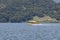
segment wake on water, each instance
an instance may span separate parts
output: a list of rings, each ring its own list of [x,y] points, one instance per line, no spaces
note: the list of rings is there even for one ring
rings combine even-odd
[[[31,24],[32,26],[58,26],[60,24],[56,23],[43,23],[39,24]],[[56,24],[57,25],[55,25],[55,24]]]

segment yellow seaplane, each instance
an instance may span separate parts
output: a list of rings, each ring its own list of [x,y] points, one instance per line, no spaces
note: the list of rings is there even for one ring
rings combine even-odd
[[[41,23],[38,21],[33,21],[35,20],[31,21],[28,21],[28,24],[31,25],[39,25]]]

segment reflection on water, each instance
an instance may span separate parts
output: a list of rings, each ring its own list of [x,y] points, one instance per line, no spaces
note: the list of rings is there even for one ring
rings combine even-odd
[[[25,23],[0,23],[0,40],[60,40],[60,23],[50,24],[46,24],[38,25],[34,26],[36,25],[29,25]]]

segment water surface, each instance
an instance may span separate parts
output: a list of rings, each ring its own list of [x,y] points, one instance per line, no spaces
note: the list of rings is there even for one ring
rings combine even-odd
[[[60,23],[48,23],[40,25],[29,25],[26,23],[0,23],[0,40],[60,40]]]

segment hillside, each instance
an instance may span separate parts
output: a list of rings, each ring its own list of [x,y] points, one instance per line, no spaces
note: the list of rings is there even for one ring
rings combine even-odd
[[[36,21],[40,23],[58,23],[59,21],[54,18],[49,17],[51,16],[46,16],[42,17],[34,16],[33,19],[28,21],[28,22],[32,21]]]
[[[0,22],[25,22],[32,19],[34,16],[44,17],[46,15],[51,16],[49,17],[56,18],[58,20],[60,20],[59,16],[60,18],[60,11],[59,13],[60,9],[60,6],[58,9],[59,4],[58,6],[58,3],[53,2],[55,1],[49,0],[0,0]]]

